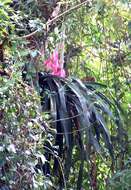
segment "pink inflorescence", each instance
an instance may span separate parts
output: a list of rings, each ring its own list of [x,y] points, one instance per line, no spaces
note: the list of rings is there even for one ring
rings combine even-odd
[[[52,53],[51,57],[44,61],[44,64],[47,70],[51,71],[51,74],[56,76],[63,77],[64,79],[65,75],[65,71],[61,66],[59,62],[60,62],[59,59],[59,55],[57,50],[54,50],[53,55]]]

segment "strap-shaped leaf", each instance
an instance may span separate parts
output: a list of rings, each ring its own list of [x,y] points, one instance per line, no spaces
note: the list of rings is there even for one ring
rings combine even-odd
[[[54,82],[56,85],[58,89],[59,102],[58,103],[58,110],[60,117],[60,121],[62,126],[64,130],[65,140],[66,138],[66,144],[69,150],[70,145],[71,147],[72,145],[72,141],[71,134],[72,128],[70,119],[69,118],[68,120],[69,116],[67,109],[66,102],[65,91],[65,87],[61,85],[60,81],[58,81],[54,80]]]

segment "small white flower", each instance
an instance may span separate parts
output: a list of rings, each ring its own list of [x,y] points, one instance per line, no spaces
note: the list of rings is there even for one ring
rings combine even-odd
[[[8,151],[11,152],[16,153],[15,145],[14,144],[10,144],[7,148]]]
[[[26,150],[25,153],[26,155],[30,155],[32,153],[28,150]]]
[[[0,146],[0,152],[3,152],[4,151],[4,147],[2,146]]]

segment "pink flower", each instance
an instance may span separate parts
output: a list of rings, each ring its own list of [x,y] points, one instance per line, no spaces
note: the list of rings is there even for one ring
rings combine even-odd
[[[44,65],[45,63],[46,69],[50,69],[48,70],[52,69],[52,61],[49,57],[49,59],[45,60]]]
[[[65,78],[66,76],[65,70],[63,69],[61,69],[60,73],[60,77],[61,77]]]
[[[57,50],[55,50],[51,56],[51,57],[44,61],[44,64],[46,68],[46,70],[50,70],[52,75],[58,76],[61,77],[65,77],[66,75],[65,74],[65,70],[62,68],[61,67],[59,63],[59,55]]]
[[[65,70],[60,68],[57,68],[57,71],[54,71],[50,74],[57,76],[65,78],[66,74],[65,76]]]

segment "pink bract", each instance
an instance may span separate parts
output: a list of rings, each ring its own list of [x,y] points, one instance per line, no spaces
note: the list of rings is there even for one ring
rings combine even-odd
[[[59,55],[57,50],[55,50],[51,56],[51,57],[44,61],[44,66],[45,64],[46,69],[51,71],[51,74],[57,76],[65,78],[64,77],[66,76],[65,71],[64,69],[60,67],[59,60]]]
[[[51,74],[53,75],[65,78],[66,74],[65,76],[65,70],[60,68],[57,68],[57,71],[54,72],[54,70]]]
[[[52,69],[52,61],[49,57],[49,59],[45,60],[44,65],[45,65],[47,69],[50,69],[48,70]]]

